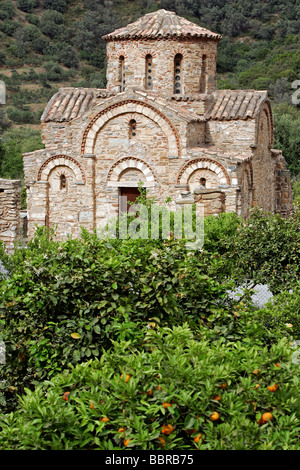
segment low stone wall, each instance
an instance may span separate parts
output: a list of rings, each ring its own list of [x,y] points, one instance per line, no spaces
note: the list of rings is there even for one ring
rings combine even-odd
[[[14,248],[14,243],[19,239],[20,233],[20,221],[21,199],[21,181],[17,180],[10,180],[0,179],[0,241],[4,242],[8,251],[12,251]]]

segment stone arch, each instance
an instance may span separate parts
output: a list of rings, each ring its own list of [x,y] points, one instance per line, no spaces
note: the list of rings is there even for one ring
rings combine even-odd
[[[253,170],[251,162],[249,162],[245,164],[242,171],[241,180],[241,185],[243,185],[246,177],[250,188],[252,189],[253,187]]]
[[[240,208],[242,217],[247,218],[249,217],[249,212],[254,203],[253,175],[253,172],[251,162],[244,164],[242,172],[240,183]]]
[[[49,158],[43,163],[38,172],[37,181],[47,181],[49,177],[50,172],[56,167],[60,166],[65,166],[71,169],[75,176],[76,182],[85,183],[85,175],[82,168],[78,162],[73,158],[69,156],[65,155],[56,155]]]
[[[179,156],[181,153],[179,137],[175,128],[168,118],[162,113],[147,103],[144,103],[138,100],[126,100],[112,105],[98,113],[90,122],[86,128],[83,135],[81,149],[82,154],[93,154],[97,135],[103,126],[112,118],[121,114],[133,113],[142,114],[146,116],[160,126],[168,139],[170,155]]]
[[[188,161],[186,164],[184,164],[179,173],[177,180],[177,184],[184,185],[182,184],[187,184],[190,176],[193,172],[199,169],[205,169],[210,170],[218,175],[219,180],[220,184],[229,185],[231,184],[228,174],[223,166],[218,162],[212,159],[208,158],[199,158]]]
[[[150,165],[143,160],[139,158],[133,157],[124,157],[115,162],[110,168],[107,175],[106,182],[117,182],[124,171],[130,168],[133,168],[140,171],[143,175],[147,183],[154,183],[158,181]]]
[[[266,118],[268,127],[268,131],[269,139],[268,143],[269,147],[272,147],[274,143],[274,130],[273,132],[274,126],[272,112],[270,102],[268,101],[264,101],[261,106],[257,116],[256,123],[256,128],[255,143],[257,146],[259,142],[260,124],[262,121],[262,119]]]
[[[141,56],[144,60],[145,59],[147,55],[151,55],[153,59],[154,58],[158,57],[157,56],[157,55],[155,51],[150,49],[145,49],[147,50],[142,51]]]

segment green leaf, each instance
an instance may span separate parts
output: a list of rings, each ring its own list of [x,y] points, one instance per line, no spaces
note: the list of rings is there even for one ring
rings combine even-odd
[[[81,337],[82,336],[78,333],[74,332],[69,335],[74,339],[80,339]]]

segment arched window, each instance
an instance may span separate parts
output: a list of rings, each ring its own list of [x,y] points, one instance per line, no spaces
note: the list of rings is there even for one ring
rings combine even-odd
[[[125,91],[125,60],[124,56],[120,56],[119,59],[119,75],[120,91]]]
[[[182,93],[182,56],[181,54],[177,54],[174,59],[174,92],[175,94],[179,94]]]
[[[130,119],[129,126],[129,139],[134,138],[136,135],[136,122],[133,118],[131,121]]]
[[[204,55],[202,57],[202,65],[200,81],[200,93],[206,93],[207,79],[207,57],[208,56]]]
[[[202,187],[206,187],[206,178],[202,177],[200,179],[200,186]]]
[[[62,189],[66,189],[67,185],[66,176],[63,174],[61,174],[60,177],[60,187],[61,191]]]
[[[148,89],[152,89],[152,80],[153,76],[152,74],[153,70],[152,57],[150,54],[148,54],[145,59],[145,88]]]

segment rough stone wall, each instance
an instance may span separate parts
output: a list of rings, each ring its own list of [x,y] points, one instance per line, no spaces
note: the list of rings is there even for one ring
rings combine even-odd
[[[14,248],[14,243],[20,238],[20,221],[21,199],[21,181],[15,180],[8,180],[0,179],[0,241],[4,242],[8,251],[12,251]]]
[[[125,88],[135,86],[142,88],[146,88],[145,59],[148,54],[152,54],[152,65],[151,69],[152,81],[152,89],[164,95],[172,95],[174,92],[174,59],[177,54],[182,54],[182,78],[181,85],[183,94],[199,94],[202,71],[203,66],[202,61],[203,56],[206,56],[205,72],[206,76],[206,92],[210,92],[216,90],[216,62],[217,44],[215,40],[199,39],[189,40],[148,40],[113,41],[107,42],[107,87],[109,91],[113,91],[117,93],[122,91],[121,85],[120,68],[120,56],[124,57],[125,77]]]
[[[57,226],[57,233],[60,238],[65,238],[69,234],[79,236],[81,226],[89,230],[94,229],[94,173],[93,158],[85,157],[73,157],[74,153],[70,149],[63,154],[58,153],[56,149],[44,150],[23,154],[25,180],[27,191],[28,223],[28,237],[32,237],[35,231],[35,226]],[[60,178],[63,174],[66,178],[66,187],[62,189]]]
[[[254,148],[253,153],[252,165],[253,169],[254,193],[254,204],[256,204],[268,211],[275,212],[275,166],[276,162],[272,155],[270,148],[271,144],[271,134],[270,123],[267,109],[263,109],[258,118],[257,123],[257,127],[256,148]]]
[[[226,196],[222,191],[214,190],[209,190],[201,192],[197,192],[194,197],[195,197],[195,202],[199,204],[204,204],[204,216],[215,215],[215,216],[221,213],[225,212],[225,202]]]
[[[248,119],[246,120],[239,120],[237,121],[233,120],[219,121],[209,120],[206,124],[206,131],[205,142],[230,151],[244,153],[251,153],[250,146],[255,143],[256,129],[256,123],[254,119]]]

